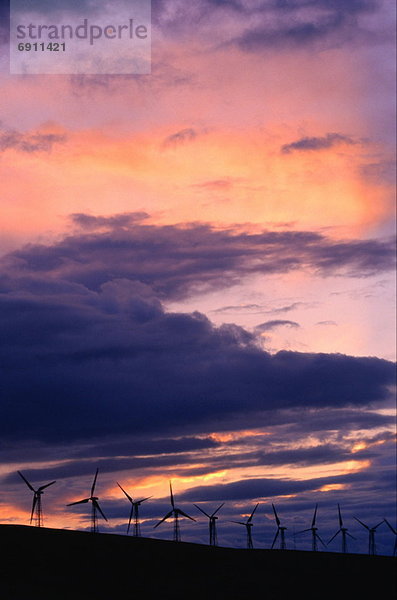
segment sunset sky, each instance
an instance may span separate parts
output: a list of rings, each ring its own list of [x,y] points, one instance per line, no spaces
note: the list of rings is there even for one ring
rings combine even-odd
[[[64,505],[87,496],[97,466],[100,503],[109,520],[101,531],[124,533],[130,509],[116,482],[137,497],[154,496],[142,506],[144,536],[172,538],[171,523],[152,528],[169,509],[168,482],[171,478],[180,507],[199,521],[182,523],[183,539],[206,543],[208,524],[192,503],[200,503],[207,510],[226,502],[219,515],[219,543],[244,547],[244,531],[228,521],[242,519],[259,502],[253,534],[256,547],[270,547],[275,531],[271,502],[275,503],[287,527],[287,546],[310,550],[310,538],[292,535],[309,526],[317,502],[319,534],[327,541],[338,528],[337,502],[352,535],[351,551],[367,552],[367,533],[353,517],[373,526],[386,517],[395,527],[395,221],[394,6],[386,0],[152,0],[152,73],[148,75],[9,75],[8,3],[1,3],[0,53],[0,305],[1,400],[0,429],[0,522],[29,524],[31,495],[15,471],[20,470],[36,485],[57,481],[44,495],[45,525],[81,529],[90,527],[87,506],[68,508]],[[67,16],[74,22],[91,15],[91,1],[68,2]],[[379,528],[378,551],[390,555],[395,539],[384,524]],[[337,539],[328,549],[341,549]]]

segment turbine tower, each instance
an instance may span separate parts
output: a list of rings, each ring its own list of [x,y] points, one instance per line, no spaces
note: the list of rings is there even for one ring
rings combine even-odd
[[[314,514],[310,528],[303,530],[297,533],[300,534],[305,533],[310,531],[312,535],[312,551],[318,551],[318,545],[317,541],[321,541],[319,542],[325,547],[326,547],[325,543],[323,541],[317,533],[318,529],[316,526],[316,522],[317,510],[318,506],[316,503]]]
[[[327,545],[331,543],[336,536],[340,533],[342,534],[342,553],[347,553],[347,536],[348,536],[353,539],[355,539],[352,535],[348,533],[348,529],[347,528],[343,526],[343,522],[339,503],[338,506],[339,529],[338,530],[329,541]]]
[[[369,544],[368,551],[369,555],[376,555],[375,533],[376,529],[383,523],[383,520],[380,522],[375,526],[370,528],[369,526],[365,524],[359,519],[355,517],[354,517],[356,521],[357,521],[366,529],[367,529],[369,536]]]
[[[388,526],[392,532],[393,532],[396,537],[393,552],[393,556],[396,556],[397,552],[397,530],[386,520],[388,519],[384,519],[384,521]]]
[[[109,521],[108,520],[101,509],[98,502],[98,497],[94,495],[96,483],[97,478],[99,469],[97,467],[96,471],[91,489],[90,496],[82,500],[74,502],[67,504],[67,506],[70,506],[87,503],[91,502],[91,533],[98,533],[98,513],[102,516],[105,521]]]
[[[140,531],[139,512],[139,506],[153,496],[142,499],[138,501],[134,501],[130,495],[123,489],[121,485],[117,482],[118,485],[125,495],[131,504],[131,509],[128,523],[127,532],[127,536],[130,529],[132,519],[134,519],[133,536],[140,537],[141,533]]]
[[[218,511],[223,507],[224,503],[223,503],[210,515],[199,506],[195,504],[194,505],[197,509],[201,511],[209,520],[209,542],[210,546],[217,546],[217,540],[216,521],[219,517],[215,516]]]
[[[246,522],[242,522],[232,521],[231,522],[245,526],[246,530],[247,538],[247,548],[249,549],[253,549],[252,530],[253,525],[252,520],[253,517],[256,510],[259,505],[259,503],[257,503],[251,514],[247,520]]]
[[[45,489],[50,486],[57,482],[53,481],[47,484],[41,486],[35,489],[20,471],[17,471],[20,476],[24,481],[28,487],[33,493],[33,498],[30,522],[31,525],[34,519],[35,521],[35,526],[39,527],[43,526],[42,501],[41,497]]]
[[[274,504],[272,504],[273,510],[274,513],[277,526],[277,531],[272,543],[271,548],[272,549],[273,549],[279,535],[280,535],[280,547],[281,551],[286,549],[285,533],[287,527],[283,526],[281,526],[281,522],[277,514]]]
[[[175,502],[173,494],[172,485],[170,481],[170,498],[172,509],[153,527],[157,528],[159,525],[172,516],[174,517],[174,531],[173,538],[175,542],[181,541],[180,532],[179,517],[183,516],[193,521],[197,521],[188,515],[183,511],[175,506]]]

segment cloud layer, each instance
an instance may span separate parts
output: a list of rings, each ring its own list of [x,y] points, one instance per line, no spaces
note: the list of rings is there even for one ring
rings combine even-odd
[[[74,220],[87,229],[50,246],[29,246],[5,257],[0,289],[3,380],[3,416],[0,426],[4,437],[14,439],[30,437],[41,441],[72,440],[138,432],[210,432],[215,420],[221,429],[230,428],[238,419],[249,427],[271,411],[339,407],[365,407],[387,401],[394,378],[393,365],[385,360],[326,354],[308,354],[285,351],[272,355],[259,348],[254,335],[233,324],[216,327],[201,313],[169,313],[162,306],[163,299],[180,297],[196,289],[229,285],[255,270],[264,273],[289,270],[305,263],[325,272],[349,265],[358,276],[373,268],[389,268],[392,260],[391,248],[383,242],[352,242],[337,244],[319,235],[306,232],[266,233],[255,235],[217,231],[202,225],[163,227],[144,224],[145,215],[137,214],[96,219],[79,215]],[[284,324],[297,325],[290,321],[271,321],[264,324],[267,329]]]
[[[303,231],[268,231],[254,234],[213,228],[205,224],[196,224],[160,226],[144,224],[145,213],[133,213],[108,217],[97,217],[81,214],[74,215],[74,222],[88,231],[70,236],[51,246],[29,246],[4,257],[5,285],[18,286],[18,280],[28,287],[31,276],[35,287],[40,278],[55,286],[62,282],[80,284],[90,290],[98,290],[103,285],[115,279],[127,279],[146,285],[160,298],[180,298],[199,290],[218,289],[232,285],[251,274],[285,273],[296,270],[308,269],[324,276],[338,273],[360,278],[393,269],[395,263],[394,240],[386,239],[336,241],[317,232]],[[13,275],[7,284],[7,270]]]

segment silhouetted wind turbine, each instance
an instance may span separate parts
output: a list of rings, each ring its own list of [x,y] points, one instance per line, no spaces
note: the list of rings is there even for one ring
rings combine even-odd
[[[394,557],[397,553],[397,530],[386,520],[388,519],[384,519],[385,522],[396,537],[393,552]]]
[[[121,485],[117,482],[118,485],[125,495],[131,504],[131,508],[128,525],[127,530],[127,535],[130,529],[132,519],[134,518],[134,527],[133,531],[134,531],[133,535],[139,538],[140,534],[139,509],[139,506],[153,496],[142,499],[138,501],[134,501],[130,495],[123,489]]]
[[[369,548],[368,553],[371,555],[376,555],[375,533],[376,529],[383,523],[383,520],[380,522],[375,526],[371,528],[367,525],[363,523],[360,519],[359,519],[355,517],[353,518],[360,523],[367,530],[369,534]]]
[[[170,498],[172,509],[153,527],[156,528],[167,519],[172,516],[174,517],[174,535],[173,537],[174,541],[179,542],[181,538],[180,536],[179,516],[183,516],[193,521],[196,520],[185,513],[185,512],[175,506],[174,495],[173,497],[172,485],[170,481]]]
[[[343,527],[343,522],[339,503],[338,506],[339,530],[332,537],[327,544],[327,545],[331,543],[336,536],[340,533],[342,534],[342,553],[346,553],[347,551],[347,536],[352,537],[350,538],[355,539],[352,535],[348,533],[348,529],[345,527]]]
[[[95,488],[99,469],[97,467],[96,471],[91,489],[90,496],[82,500],[67,504],[67,506],[71,506],[86,503],[91,502],[91,532],[96,533],[98,532],[98,518],[97,513],[99,512],[106,522],[108,520],[102,511],[99,505],[97,496],[94,496]]]
[[[247,548],[252,550],[253,546],[252,533],[253,522],[252,524],[252,519],[256,510],[259,505],[259,503],[257,503],[251,514],[247,520],[246,522],[242,522],[232,521],[231,522],[245,526],[247,535]]]
[[[33,493],[33,497],[32,508],[31,513],[30,522],[31,524],[34,518],[35,518],[37,528],[43,526],[42,502],[41,497],[45,489],[50,486],[57,482],[53,481],[47,484],[41,486],[35,489],[33,487],[21,472],[17,471],[20,476],[24,481],[28,487]]]
[[[224,503],[223,503],[210,515],[199,506],[195,504],[194,505],[197,509],[201,511],[209,520],[209,540],[210,546],[217,546],[217,540],[216,521],[219,517],[215,516],[218,511],[223,507]]]
[[[317,540],[319,540],[324,547],[326,547],[325,543],[323,541],[320,537],[317,532],[318,528],[316,526],[316,522],[317,510],[318,506],[316,503],[314,514],[310,528],[298,532],[298,534],[300,534],[311,531],[312,535],[312,551],[317,551],[318,547]]]
[[[273,549],[279,535],[280,535],[280,549],[282,550],[286,549],[285,532],[287,528],[288,527],[282,526],[281,527],[281,523],[276,511],[274,504],[272,504],[273,510],[275,517],[276,523],[278,528],[272,544],[270,549]]]

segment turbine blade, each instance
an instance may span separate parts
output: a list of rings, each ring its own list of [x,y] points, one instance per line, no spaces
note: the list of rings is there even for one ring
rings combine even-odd
[[[257,503],[255,507],[247,521],[247,523],[250,523],[253,517],[255,512],[259,505],[259,503]]]
[[[128,520],[127,535],[129,532],[133,515],[134,509],[134,505],[132,504],[130,512],[129,521]]]
[[[246,523],[242,522],[233,521],[229,521],[229,522],[237,524],[244,525],[245,527]]]
[[[327,543],[327,545],[331,543],[341,531],[341,529],[339,529],[334,535]]]
[[[94,494],[98,472],[99,469],[97,467],[96,472],[94,478],[94,480],[91,489],[91,497],[95,496],[94,495]]]
[[[170,498],[172,507],[175,508],[174,498],[173,494],[172,485],[171,481],[169,482],[170,488]]]
[[[197,521],[195,519],[191,517],[183,511],[180,509],[175,509],[176,512],[181,515],[193,521]]]
[[[158,522],[154,527],[155,528],[156,528],[167,519],[173,515],[173,510],[171,510],[171,511],[167,513],[163,519]]]
[[[382,521],[378,523],[378,524],[373,527],[374,530],[381,525],[384,521],[382,519]]]
[[[139,505],[144,502],[153,497],[154,496],[149,496],[151,497],[147,497],[140,500],[134,503],[137,505]]]
[[[338,511],[339,525],[341,529],[343,527],[343,523],[340,507],[339,503],[337,506],[338,506]]]
[[[20,476],[25,482],[27,486],[28,486],[31,491],[35,492],[35,490],[29,482],[20,471],[17,471]]]
[[[86,499],[85,499],[78,501],[67,504],[66,506],[71,506],[79,504],[88,503],[90,499],[88,498]]]
[[[108,520],[101,509],[99,504],[97,500],[93,500],[92,502],[95,507],[99,512],[104,519],[105,521],[109,521]]]
[[[369,531],[369,527],[365,524],[359,519],[355,517],[352,517],[357,521],[365,528]]]
[[[193,504],[197,509],[203,513],[206,517],[211,518],[211,516],[207,513],[199,506],[195,504]]]
[[[318,504],[316,504],[313,518],[311,526],[312,528],[315,527],[316,519]]]
[[[397,535],[397,530],[395,529],[394,528],[385,517],[384,521],[388,526],[392,532],[396,535]]]
[[[356,540],[356,538],[346,531],[346,535],[355,540]]]
[[[307,532],[312,531],[312,528],[309,528],[298,532],[297,531],[295,535],[297,535]]]
[[[35,492],[33,499],[31,512],[30,523],[32,523],[34,515],[35,508],[37,503],[37,495]]]
[[[315,534],[316,538],[320,541],[322,545],[326,548],[326,545],[319,535],[316,532]]]
[[[212,513],[211,517],[214,517],[217,512],[223,507],[225,503],[224,502],[215,510],[216,511]]]
[[[123,492],[127,498],[131,503],[133,503],[133,499],[131,497],[123,488],[118,482],[116,482],[119,487]]]
[[[38,490],[39,491],[41,491],[52,485],[56,483],[56,481],[53,481],[49,483],[39,487]]]
[[[278,537],[279,533],[279,529],[278,529],[275,536],[273,540],[273,542],[271,546],[271,549],[273,549]]]
[[[277,526],[280,526],[280,521],[277,514],[276,509],[273,503],[272,505],[274,513]]]

